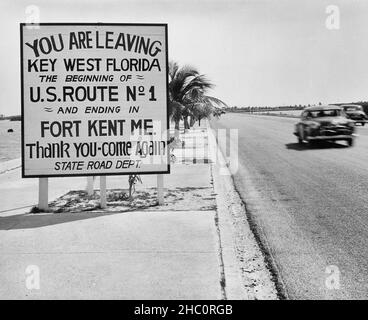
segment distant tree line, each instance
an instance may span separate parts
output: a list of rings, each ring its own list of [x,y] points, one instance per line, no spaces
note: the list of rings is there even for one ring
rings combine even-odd
[[[4,120],[17,121],[21,121],[21,115],[15,115],[13,116],[3,116],[1,117],[0,115],[0,120]]]
[[[308,107],[312,106],[310,104],[306,105],[304,105],[298,104],[300,105],[278,106],[274,107],[268,106],[253,106],[241,107],[235,106],[226,108],[226,111],[235,112],[246,112],[251,113],[255,112],[274,111],[279,111],[298,110],[302,110],[307,107]],[[368,101],[361,101],[357,102],[337,103],[330,103],[335,105],[352,104],[357,104],[362,106],[366,114],[368,114]],[[322,105],[321,101],[316,105]]]
[[[228,111],[233,111],[250,112],[250,113],[254,112],[273,111],[277,111],[296,110],[302,110],[307,107],[312,106],[308,104],[309,105],[303,105],[283,106],[278,106],[274,107],[266,106],[258,106],[238,107],[236,106],[225,109]]]

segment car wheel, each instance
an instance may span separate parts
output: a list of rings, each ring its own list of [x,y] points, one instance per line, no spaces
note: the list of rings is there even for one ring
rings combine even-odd
[[[304,135],[304,131],[302,127],[299,127],[298,134],[298,142],[299,144],[303,144],[304,139],[305,139]]]
[[[347,139],[347,143],[349,147],[352,147],[354,143],[354,139],[350,138],[352,139]]]
[[[363,126],[365,126],[365,123],[363,122],[360,124]]]

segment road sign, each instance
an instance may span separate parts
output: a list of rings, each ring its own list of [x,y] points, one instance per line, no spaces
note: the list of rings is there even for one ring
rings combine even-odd
[[[81,176],[85,175],[144,174],[161,174],[170,172],[168,148],[168,81],[167,24],[101,24],[41,23],[38,28],[33,28],[21,23],[22,136],[22,177]]]

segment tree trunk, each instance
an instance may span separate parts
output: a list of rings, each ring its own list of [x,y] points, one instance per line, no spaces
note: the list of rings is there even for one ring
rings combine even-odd
[[[175,123],[175,140],[179,139],[180,129],[180,120],[176,120]]]
[[[185,118],[184,116],[184,127],[185,131],[183,132],[187,132],[187,131],[190,127],[189,126],[188,119],[187,115]]]
[[[198,122],[199,128],[201,125],[201,117],[200,119],[199,117]]]
[[[196,117],[190,116],[190,127],[193,127],[195,123],[196,119],[194,118]]]

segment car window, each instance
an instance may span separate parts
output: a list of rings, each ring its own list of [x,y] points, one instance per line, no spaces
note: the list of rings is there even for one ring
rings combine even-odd
[[[362,108],[355,106],[351,106],[349,107],[345,107],[344,110],[347,111],[358,111]]]
[[[326,110],[320,110],[310,111],[311,116],[312,118],[327,117],[341,116],[342,114],[341,110],[337,109],[330,109]]]

